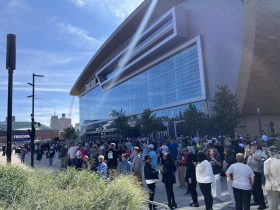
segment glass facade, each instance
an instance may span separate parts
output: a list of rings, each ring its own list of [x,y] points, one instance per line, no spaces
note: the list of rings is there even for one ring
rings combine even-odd
[[[142,47],[152,40],[154,38],[159,34],[165,29],[172,25],[173,20],[170,15],[170,17],[166,20],[165,19],[165,23],[156,30],[140,43],[134,48],[130,54],[131,55],[137,51]],[[122,71],[124,67],[123,68],[122,63],[128,58],[125,56],[119,60],[119,65],[112,71],[108,71],[111,73],[106,73],[103,75],[102,75],[105,79],[105,80],[109,79],[113,77],[117,74]],[[126,64],[128,64],[127,62]]]
[[[153,113],[156,114],[156,121],[159,122],[178,121],[183,120],[183,113],[189,106],[189,104],[183,104],[185,105],[181,105],[174,107],[154,111]],[[114,120],[107,120],[109,121],[105,121],[94,124],[87,125],[83,127],[82,128],[83,131],[95,131],[101,127],[105,129],[109,129],[114,128]],[[141,113],[140,115],[136,115],[128,117],[128,124],[134,127],[136,125],[140,123]],[[207,108],[207,102],[205,101],[200,101],[198,102],[194,102],[193,105],[195,105],[197,110],[203,113],[205,113],[205,102]]]
[[[106,92],[103,92],[99,86],[89,92],[80,98],[80,124],[82,125],[91,121],[95,121],[107,119],[114,116],[114,113],[122,108],[127,114],[142,110],[147,108],[151,108],[193,98],[202,95],[200,77],[197,43],[195,43],[159,63],[140,74],[121,84]],[[186,105],[170,108],[157,111],[157,117],[177,118]],[[198,109],[202,111],[201,107],[198,101],[196,105]]]

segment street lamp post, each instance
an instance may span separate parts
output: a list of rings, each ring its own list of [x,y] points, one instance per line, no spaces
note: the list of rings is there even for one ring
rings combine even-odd
[[[259,125],[260,133],[260,137],[262,137],[262,133],[261,124],[260,115],[259,108],[257,108],[258,117]]]
[[[27,84],[32,86],[32,94],[31,96],[27,96],[28,98],[32,97],[32,106],[31,123],[31,132],[29,128],[28,131],[28,132],[30,136],[31,140],[31,165],[33,168],[34,164],[34,148],[35,132],[35,124],[38,124],[39,128],[41,125],[42,124],[35,122],[34,117],[34,107],[35,91],[35,77],[45,77],[42,75],[35,75],[33,72],[33,83],[27,83]]]
[[[12,105],[13,85],[13,72],[16,68],[16,35],[12,34],[8,34],[7,37],[7,45],[6,64],[6,68],[8,71],[8,90],[7,119],[7,163],[11,163],[11,154],[12,134]]]
[[[153,123],[153,137],[154,139],[155,127],[154,126],[155,122],[154,120]]]

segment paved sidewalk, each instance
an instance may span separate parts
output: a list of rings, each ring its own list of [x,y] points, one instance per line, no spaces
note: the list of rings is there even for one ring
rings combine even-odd
[[[175,200],[178,206],[177,210],[181,210],[192,209],[203,210],[207,208],[204,204],[204,198],[201,192],[198,183],[197,186],[198,200],[200,207],[196,208],[188,206],[192,201],[191,196],[184,196],[184,193],[188,190],[178,188],[179,184],[177,178],[176,182],[178,183],[174,184],[174,188]],[[228,203],[232,201],[230,201],[230,196],[228,192],[227,187],[226,178],[222,176],[222,194],[223,198],[225,201],[224,202],[220,202],[216,200],[214,200],[213,205],[213,210],[229,210],[232,208],[228,208]],[[162,176],[160,174],[159,176],[159,181],[156,186],[155,198],[155,202],[157,202],[168,205],[167,198],[167,197],[164,185],[161,181]],[[265,199],[267,202],[267,192],[263,185],[263,190],[265,195]],[[257,210],[258,206],[254,206],[250,208],[252,209],[250,210]],[[162,165],[157,164],[157,168],[162,167]],[[280,210],[280,206],[279,204],[279,208]]]
[[[177,210],[195,209],[200,210],[204,210],[205,208],[203,197],[201,192],[198,185],[197,187],[198,197],[200,207],[196,208],[188,207],[192,200],[190,196],[183,196],[187,189],[182,189],[178,188],[178,179],[176,184],[174,184],[174,189],[175,199],[178,206]],[[230,210],[227,205],[230,201],[230,197],[227,189],[226,178],[222,178],[222,194],[225,202],[221,202],[214,200],[213,210]],[[162,176],[159,174],[159,181],[157,182],[155,194],[155,201],[167,205],[167,198],[165,189],[164,185],[161,181]],[[59,170],[60,166],[60,160],[58,157],[54,157],[53,166],[50,166],[48,160],[44,154],[41,163],[36,160],[34,162],[36,167],[44,167],[53,170],[54,172]],[[30,153],[28,153],[24,164],[20,163],[20,155],[16,154],[12,154],[12,165],[16,165],[25,168],[30,168],[31,158]],[[0,155],[0,164],[2,165],[6,163],[6,157]],[[267,192],[263,186],[265,197],[266,202],[267,200],[266,196]],[[250,208],[253,210],[257,210],[258,205]],[[163,166],[158,163],[158,168]],[[143,185],[147,188],[146,184]],[[144,177],[144,174],[141,175]],[[144,161],[143,164],[144,167]],[[280,210],[280,204],[279,207]],[[36,159],[36,155],[35,158]]]

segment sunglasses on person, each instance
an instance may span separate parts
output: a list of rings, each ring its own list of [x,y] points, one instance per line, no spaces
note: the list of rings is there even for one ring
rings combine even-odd
[[[148,158],[149,160],[153,158]]]

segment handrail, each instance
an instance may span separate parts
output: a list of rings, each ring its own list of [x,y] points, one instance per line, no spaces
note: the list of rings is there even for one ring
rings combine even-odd
[[[146,200],[143,201],[147,201],[145,202],[149,203],[153,205],[156,205],[157,207],[161,207],[167,210],[171,210],[167,205],[152,201],[144,199]]]

